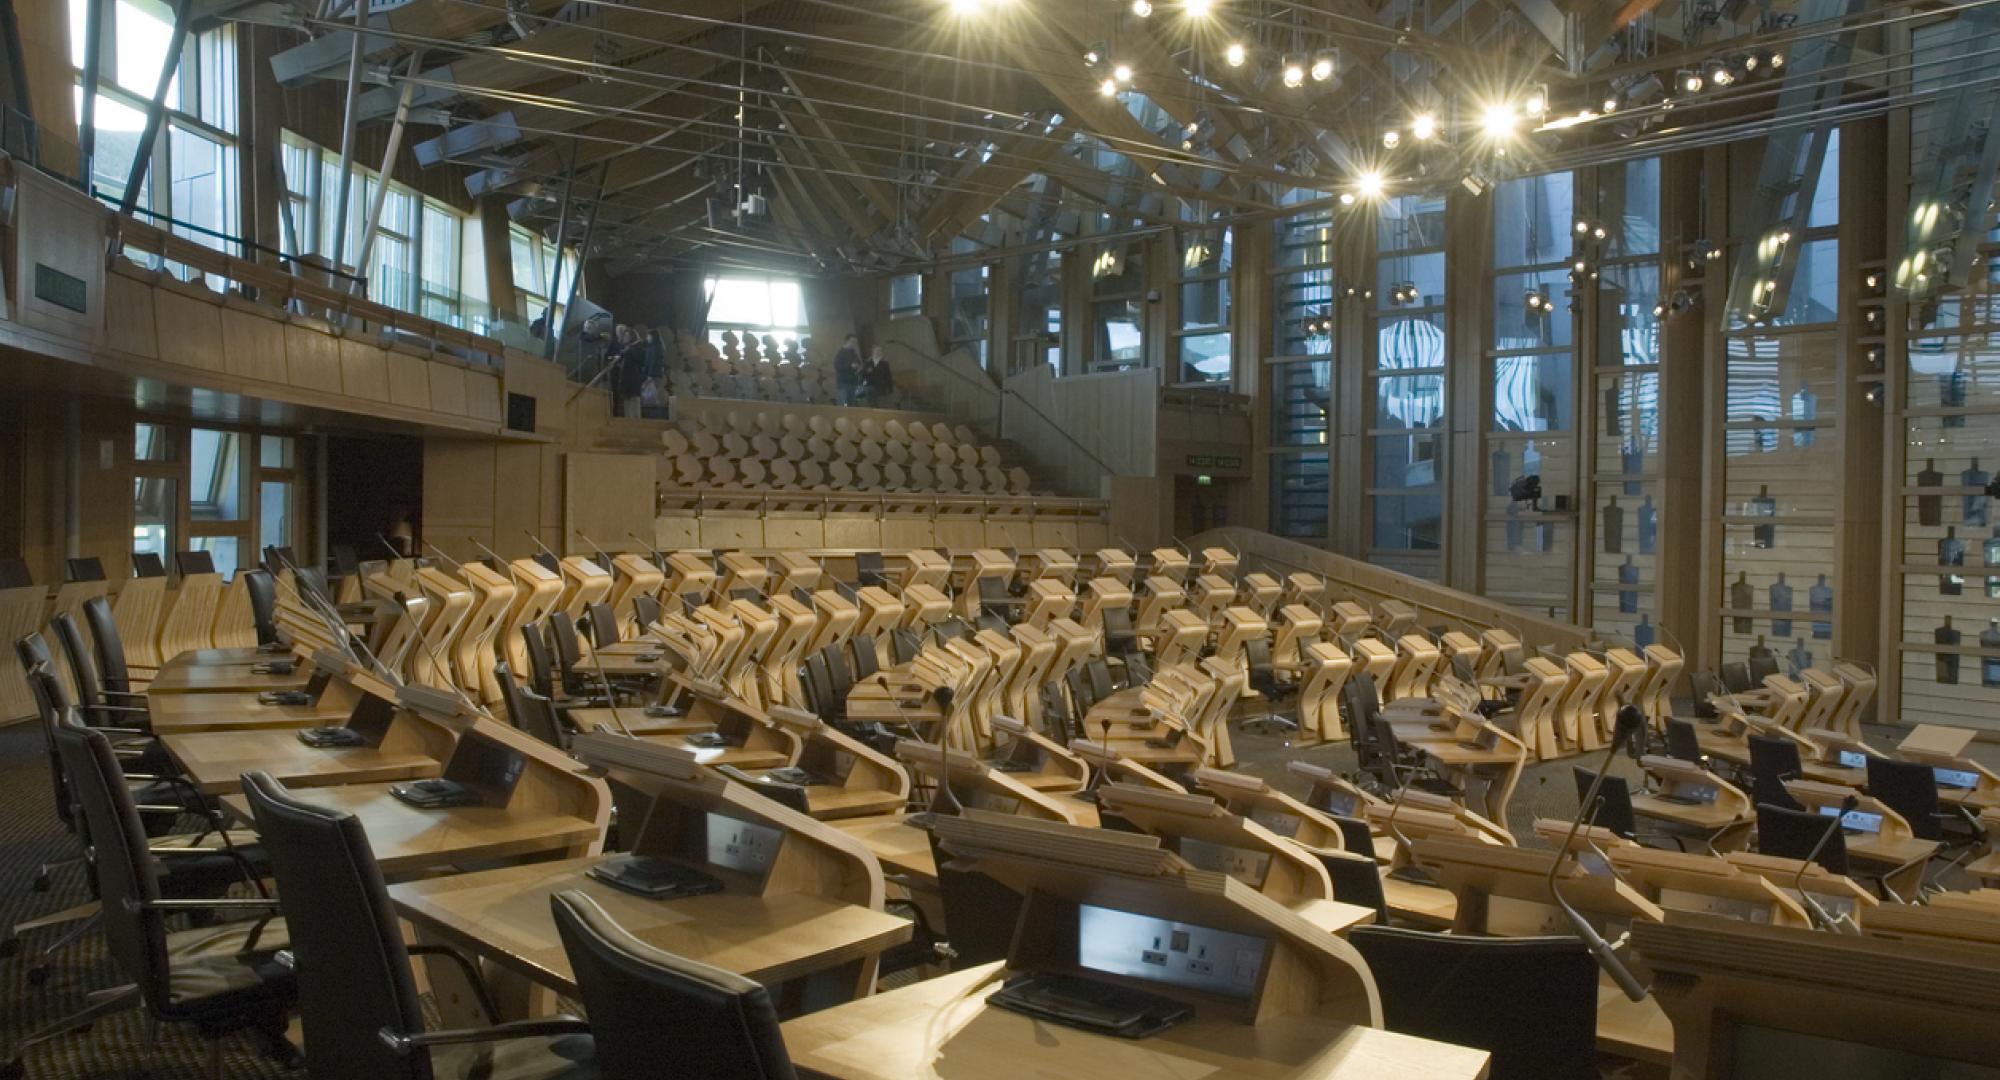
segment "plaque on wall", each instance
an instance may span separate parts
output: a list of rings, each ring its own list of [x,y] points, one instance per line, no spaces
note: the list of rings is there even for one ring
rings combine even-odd
[[[1828,583],[1826,574],[1819,574],[1816,582],[1809,590],[1809,610],[1816,614],[1830,614],[1833,609],[1833,587]],[[1831,640],[1833,633],[1833,627],[1830,620],[1815,620],[1812,625],[1812,637],[1819,640]]]
[[[1991,478],[1990,474],[1980,468],[1978,458],[1972,458],[1967,469],[1961,472],[1960,481],[1963,486],[1982,490],[1978,493],[1964,495],[1963,500],[1962,518],[1964,524],[1982,526],[1988,525],[1988,499],[1982,491]]]
[[[1935,681],[1940,684],[1955,685],[1959,682],[1960,657],[1957,653],[1940,652],[1935,655]],[[1934,631],[1934,643],[1940,646],[1957,647],[1962,643],[1962,633],[1954,628],[1952,617],[1947,615]]]
[[[1642,554],[1655,554],[1657,538],[1657,511],[1650,495],[1647,495],[1637,513],[1638,551]]]
[[[1758,495],[1750,501],[1748,509],[1751,517],[1775,518],[1777,513],[1776,500],[1769,495],[1767,486],[1760,486]],[[1758,523],[1753,526],[1753,546],[1762,549],[1768,549],[1775,546],[1775,524]]]
[[[1920,494],[1917,499],[1918,509],[1918,521],[1920,525],[1935,526],[1942,524],[1942,500],[1939,494]],[[1935,460],[1927,459],[1923,470],[1918,471],[1915,484],[1920,488],[1936,488],[1942,486],[1943,476],[1935,467]]]
[[[1965,542],[1956,536],[1956,527],[1947,527],[1946,536],[1938,541],[1938,558],[1940,566],[1963,566],[1965,557]],[[1939,575],[1939,591],[1941,595],[1955,596],[1962,594],[1963,579],[1961,575],[1948,573]]]
[[[1793,610],[1794,590],[1787,582],[1784,572],[1779,572],[1775,581],[1768,589],[1769,604],[1773,612],[1789,612]],[[1792,636],[1792,620],[1773,618],[1771,629],[1771,634],[1780,637]]]
[[[1749,612],[1755,605],[1754,588],[1747,582],[1747,573],[1739,570],[1739,577],[1730,587],[1730,607],[1740,612]],[[1746,614],[1740,614],[1732,618],[1733,632],[1739,634],[1750,634],[1753,628],[1753,620]]]
[[[1603,551],[1607,554],[1619,554],[1622,550],[1623,509],[1619,506],[1617,496],[1611,496],[1601,512],[1601,528],[1603,539]]]

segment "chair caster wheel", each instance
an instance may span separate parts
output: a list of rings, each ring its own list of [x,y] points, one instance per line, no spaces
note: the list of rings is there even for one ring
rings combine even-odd
[[[18,938],[10,937],[0,942],[0,959],[10,959],[18,955],[20,948],[20,942]]]
[[[27,981],[30,986],[38,988],[45,986],[50,980],[53,974],[52,969],[49,965],[40,965],[30,969],[27,973]]]
[[[51,887],[50,875],[46,872],[38,872],[34,878],[32,883],[32,887],[35,892],[41,893],[45,893],[49,891]]]

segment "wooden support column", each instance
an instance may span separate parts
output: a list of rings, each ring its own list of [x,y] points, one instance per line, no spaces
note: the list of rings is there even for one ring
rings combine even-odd
[[[1703,359],[1718,306],[1708,305],[1708,289],[1690,273],[1687,260],[1695,240],[1708,235],[1703,215],[1703,152],[1698,150],[1663,156],[1660,164],[1662,276],[1662,295],[1670,296],[1685,286],[1693,300],[1692,309],[1661,323],[1658,405],[1660,497],[1657,538],[1659,557],[1656,590],[1656,617],[1661,627],[1689,652],[1689,671],[1716,635],[1706,598],[1720,595],[1719,569],[1703,556],[1708,550],[1704,527],[1705,393],[1709,382]],[[1718,260],[1696,270],[1715,272],[1717,290],[1722,269]]]
[[[1356,558],[1365,558],[1368,545],[1371,513],[1366,494],[1372,449],[1365,434],[1372,411],[1373,382],[1365,376],[1370,362],[1374,332],[1369,313],[1376,301],[1363,294],[1375,289],[1376,218],[1371,214],[1334,214],[1334,331],[1329,383],[1333,401],[1329,420],[1329,509],[1331,550]],[[1355,296],[1346,295],[1347,283],[1357,288]]]
[[[524,325],[537,314],[516,311],[516,296],[512,273],[509,220],[504,196],[492,196],[479,201],[474,225],[481,231],[483,256],[490,310],[493,317],[520,322]]]
[[[1232,245],[1234,264],[1230,280],[1230,316],[1233,389],[1251,398],[1250,441],[1244,455],[1250,472],[1244,516],[1236,523],[1252,528],[1269,529],[1270,523],[1271,458],[1264,451],[1271,443],[1272,405],[1263,358],[1273,353],[1272,249],[1273,227],[1269,219],[1260,217],[1235,225]]]
[[[1485,270],[1492,258],[1491,190],[1476,196],[1458,188],[1447,196],[1445,237],[1446,289],[1445,458],[1438,463],[1442,489],[1443,516],[1439,581],[1451,587],[1481,592],[1483,573],[1484,459],[1483,438],[1492,410],[1492,383],[1484,356],[1486,329],[1492,323],[1492,290],[1488,287]]]
[[[1836,511],[1834,597],[1834,643],[1838,658],[1866,659],[1881,673],[1899,669],[1894,642],[1901,638],[1902,560],[1901,480],[1905,439],[1897,436],[1903,421],[1887,417],[1889,397],[1884,387],[1876,402],[1868,401],[1870,367],[1864,338],[1870,334],[1862,309],[1864,265],[1882,266],[1890,250],[1890,223],[1905,221],[1899,208],[1907,195],[1907,132],[1900,132],[1901,154],[1891,158],[1891,135],[1887,119],[1875,118],[1846,124],[1840,129],[1840,240],[1838,257],[1841,352],[1836,406],[1840,436],[1840,496]],[[1903,319],[1900,303],[1884,312],[1884,356],[1901,356]],[[1830,665],[1836,656],[1815,657],[1816,664]],[[1895,700],[1878,694],[1876,705]],[[1897,715],[1893,707],[1877,715]]]

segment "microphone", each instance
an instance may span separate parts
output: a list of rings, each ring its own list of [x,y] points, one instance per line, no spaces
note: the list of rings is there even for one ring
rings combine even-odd
[[[507,561],[496,552],[481,542],[475,537],[468,536],[467,540],[486,554],[491,561],[493,569],[497,572],[503,572],[507,566]]]
[[[606,702],[613,720],[620,732],[628,737],[635,737],[633,733],[622,719],[616,697],[603,664],[601,649],[593,648],[590,652],[595,670],[606,696]]]
[[[1859,797],[1851,792],[1843,801],[1827,826],[1806,857],[1792,882],[1792,889],[1796,891],[1814,922],[1830,932],[1842,933],[1843,920],[1837,919],[1825,910],[1818,900],[1803,889],[1803,881],[1823,849],[1840,830],[1846,816],[1859,806]]]
[[[455,569],[462,569],[464,564],[450,556],[436,545],[427,541],[423,545]]]
[[[392,562],[411,557],[398,548],[382,534],[378,532],[375,537],[383,546],[391,552]]]
[[[533,531],[523,529],[523,532],[535,545],[543,553],[553,558],[560,558],[554,550],[548,547]]]
[[[410,620],[415,639],[422,644],[426,653],[432,661],[446,689],[460,701],[471,715],[491,717],[485,707],[472,699],[459,684],[450,667],[429,638],[417,613],[412,611],[409,598],[399,591],[395,596],[396,601]],[[454,625],[454,633],[463,620],[463,615],[459,623]],[[420,682],[413,677],[406,682]]]
[[[591,537],[581,531],[572,529],[573,533],[580,538],[602,557],[608,570],[613,560],[612,555],[595,542]]]
[[[1594,816],[1600,789],[1620,746],[1629,741],[1644,725],[1644,716],[1636,706],[1626,705],[1617,712],[1614,736],[1574,819],[1563,844],[1551,861],[1546,883],[1551,897],[1604,971],[1611,976],[1629,998],[1636,1002],[1645,1000],[1649,991],[1617,955],[1615,945],[1605,940],[1584,916],[1565,899],[1558,881],[1558,873],[1570,851],[1575,837],[1585,820]]]

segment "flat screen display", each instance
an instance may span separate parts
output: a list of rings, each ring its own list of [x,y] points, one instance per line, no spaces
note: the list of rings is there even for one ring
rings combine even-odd
[[[1195,990],[1237,1000],[1248,1000],[1255,992],[1267,950],[1266,939],[1093,905],[1078,905],[1078,966],[1093,971]]]
[[[1868,762],[1868,756],[1860,751],[1848,750],[1838,751],[1838,759],[1840,766],[1857,769],[1866,769]]]
[[[1957,790],[1971,790],[1978,786],[1979,776],[1976,772],[1939,767],[1935,767],[1933,771],[1936,783],[1939,787]]]
[[[1883,819],[1882,815],[1861,810],[1855,810],[1841,816],[1841,827],[1846,830],[1873,834],[1881,832]],[[1822,816],[1834,816],[1839,813],[1839,806],[1826,805],[1818,807],[1818,813]]]

